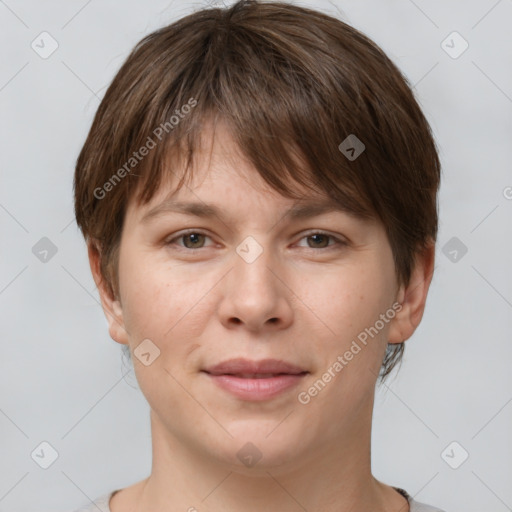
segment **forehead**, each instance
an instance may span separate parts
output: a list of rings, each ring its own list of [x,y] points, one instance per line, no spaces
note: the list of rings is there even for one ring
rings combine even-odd
[[[130,203],[129,208],[140,222],[146,223],[166,213],[177,213],[193,215],[199,217],[216,217],[226,221],[229,211],[253,215],[259,215],[270,208],[292,220],[316,216],[324,213],[337,212],[343,213],[356,220],[372,220],[365,217],[356,215],[353,211],[321,190],[308,188],[290,179],[289,195],[284,195],[265,181],[241,151],[227,126],[221,119],[214,124],[207,120],[201,134],[200,143],[194,152],[190,168],[185,170],[183,153],[170,153],[165,162],[165,170],[162,182],[151,199],[144,205]],[[178,190],[176,186],[183,173],[189,173],[186,180]],[[298,167],[302,164],[294,157]]]

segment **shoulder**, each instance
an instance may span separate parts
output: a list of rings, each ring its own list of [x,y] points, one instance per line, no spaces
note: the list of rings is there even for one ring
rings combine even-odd
[[[111,512],[110,509],[109,504],[111,497],[118,491],[112,491],[97,498],[89,505],[83,507],[76,510],[72,512]],[[410,495],[406,495],[409,501],[410,507],[410,512],[445,512],[440,509],[417,501],[413,499]]]
[[[112,491],[97,498],[91,503],[81,508],[77,509],[72,512],[111,512],[109,505],[110,499],[116,491]]]
[[[410,512],[445,512],[440,509],[414,500],[404,489],[397,487],[393,487],[397,492],[406,498],[409,503]]]
[[[410,512],[445,512],[440,509],[423,503],[418,502],[411,498],[410,498],[409,502],[410,506]]]

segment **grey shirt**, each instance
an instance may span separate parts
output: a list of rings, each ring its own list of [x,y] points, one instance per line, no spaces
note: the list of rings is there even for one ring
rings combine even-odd
[[[113,491],[98,498],[91,504],[79,509],[73,512],[111,512],[109,505],[110,499],[117,491]],[[399,488],[394,488],[409,501],[410,512],[443,512],[442,510],[416,501],[405,491]]]

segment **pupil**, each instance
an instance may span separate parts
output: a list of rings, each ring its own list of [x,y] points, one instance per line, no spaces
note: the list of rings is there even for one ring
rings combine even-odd
[[[311,238],[316,239],[316,242],[318,242],[318,238],[320,238],[320,243],[322,239],[322,238],[326,239],[325,235],[319,234],[315,234],[317,235],[312,235]],[[317,243],[316,245],[318,245]],[[321,243],[320,244],[321,246]]]
[[[197,237],[200,237],[201,235],[197,233],[193,233],[185,236],[191,240],[192,245],[194,245],[198,243]]]
[[[318,242],[320,242],[320,246],[323,239],[325,243],[326,236],[322,234],[315,234],[317,235],[313,235],[309,237],[314,240],[314,244],[318,246]],[[186,235],[186,238],[189,238],[192,244],[192,245],[196,245],[198,243],[198,239],[201,235],[197,233],[190,233],[192,234]]]

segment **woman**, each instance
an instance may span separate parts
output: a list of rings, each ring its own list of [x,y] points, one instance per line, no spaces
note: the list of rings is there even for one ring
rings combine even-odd
[[[421,321],[434,266],[440,164],[430,128],[402,74],[375,43],[346,23],[316,11],[284,3],[241,0],[229,8],[199,10],[145,37],[130,54],[104,96],[74,171],[76,220],[87,241],[90,264],[113,340],[129,347],[139,385],[150,406],[153,455],[152,472],[145,480],[100,497],[86,509],[116,512],[314,510],[345,512],[356,510],[416,512],[439,510],[416,502],[404,490],[378,481],[371,473],[370,443],[375,384],[386,377],[401,358],[404,344]]]

